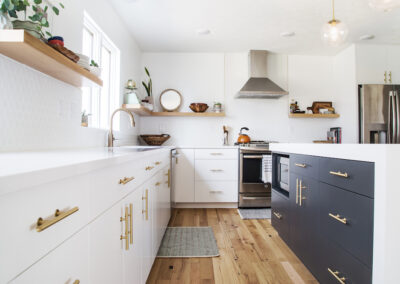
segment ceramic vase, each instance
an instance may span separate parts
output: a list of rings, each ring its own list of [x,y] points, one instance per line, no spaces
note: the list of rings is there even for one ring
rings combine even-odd
[[[0,13],[0,29],[13,29],[13,26],[11,21],[7,13]]]

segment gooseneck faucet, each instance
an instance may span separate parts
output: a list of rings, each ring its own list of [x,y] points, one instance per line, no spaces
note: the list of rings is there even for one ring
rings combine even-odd
[[[114,140],[117,140],[114,138],[113,131],[113,120],[116,113],[121,112],[126,112],[129,116],[131,121],[132,127],[135,127],[135,122],[133,114],[128,110],[123,108],[118,108],[112,113],[110,123],[110,129],[108,137],[108,147],[113,147],[114,145]]]

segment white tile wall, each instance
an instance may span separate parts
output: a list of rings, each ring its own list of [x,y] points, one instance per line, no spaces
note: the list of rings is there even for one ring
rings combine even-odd
[[[105,146],[106,131],[97,129],[88,129],[80,127],[81,97],[80,89],[64,83],[1,55],[0,57],[0,151],[17,151],[83,147]]]

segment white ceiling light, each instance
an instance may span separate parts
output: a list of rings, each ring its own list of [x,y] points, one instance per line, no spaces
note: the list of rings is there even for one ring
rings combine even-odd
[[[400,1],[398,0],[369,0],[369,6],[377,10],[386,12],[394,9],[400,7]]]
[[[196,30],[196,33],[199,35],[207,35],[211,33],[212,32],[208,29],[204,28],[200,28]]]
[[[279,35],[282,37],[291,37],[295,36],[295,32],[283,32]]]
[[[363,35],[359,37],[359,40],[363,40],[361,41],[367,40],[371,40],[375,38],[375,36],[370,34],[365,34],[367,35]]]
[[[348,29],[346,25],[339,20],[335,18],[335,5],[334,0],[332,0],[332,9],[333,13],[332,20],[328,22],[323,26],[322,31],[322,37],[323,41],[331,45],[336,46],[337,46],[344,42],[348,34]]]

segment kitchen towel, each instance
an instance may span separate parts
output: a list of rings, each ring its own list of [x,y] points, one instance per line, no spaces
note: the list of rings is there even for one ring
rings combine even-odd
[[[262,181],[265,183],[272,183],[272,155],[270,154],[268,155],[263,155],[262,162]]]

